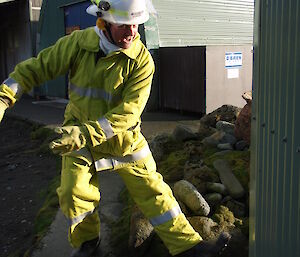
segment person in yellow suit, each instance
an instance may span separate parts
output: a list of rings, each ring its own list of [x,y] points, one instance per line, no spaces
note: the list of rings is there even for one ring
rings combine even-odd
[[[100,222],[97,210],[100,200],[97,173],[106,170],[113,170],[121,176],[132,197],[154,228],[172,255],[198,257],[210,257],[222,250],[230,240],[230,234],[222,233],[216,241],[203,241],[200,235],[191,226],[182,212],[168,185],[164,182],[162,177],[156,170],[156,165],[147,143],[140,130],[141,115],[149,96],[154,70],[154,63],[149,52],[140,40],[138,25],[148,21],[149,13],[155,10],[150,0],[110,0],[104,1],[94,0],[87,10],[88,14],[98,16],[97,25],[61,38],[54,45],[42,50],[36,58],[31,58],[18,64],[0,88],[0,120],[7,108],[13,106],[22,94],[41,84],[58,76],[69,72],[69,102],[66,108],[63,126],[55,129],[62,137],[50,143],[50,147],[54,153],[62,155],[61,185],[57,190],[61,210],[69,221],[69,243],[75,248],[71,256],[76,257],[91,256],[98,247],[100,239]]]

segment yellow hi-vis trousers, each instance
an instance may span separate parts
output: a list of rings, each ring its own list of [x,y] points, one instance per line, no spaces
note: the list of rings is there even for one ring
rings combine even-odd
[[[151,153],[139,160],[136,160],[131,163],[119,162],[113,162],[116,164],[113,168],[122,178],[126,186],[132,197],[145,216],[147,217],[171,254],[174,255],[181,253],[199,243],[202,239],[198,233],[194,230],[181,211],[177,202],[172,193],[171,188],[164,182],[160,173],[156,172],[156,165]],[[73,247],[78,247],[84,242],[95,238],[99,235],[100,229],[100,221],[97,210],[100,199],[99,188],[97,174],[97,163],[93,163],[83,156],[64,156],[61,177],[61,184],[57,191],[59,196],[60,206],[64,214],[69,220],[69,241]]]

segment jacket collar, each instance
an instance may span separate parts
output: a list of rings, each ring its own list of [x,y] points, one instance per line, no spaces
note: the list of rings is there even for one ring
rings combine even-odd
[[[82,48],[86,50],[94,52],[98,52],[100,48],[99,45],[99,37],[95,31],[93,27],[83,30],[83,31],[82,35],[79,40],[79,44],[80,48]],[[120,53],[122,53],[126,55],[130,58],[132,59],[136,59],[140,52],[142,48],[142,43],[140,40],[140,36],[137,32],[137,34],[129,49],[123,49],[119,51],[111,53],[107,56],[111,56]]]

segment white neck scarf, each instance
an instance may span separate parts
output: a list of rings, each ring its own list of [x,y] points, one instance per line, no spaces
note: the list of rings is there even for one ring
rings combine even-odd
[[[112,52],[121,50],[121,48],[111,43],[106,37],[102,30],[99,30],[97,26],[95,26],[94,29],[97,34],[99,37],[100,38],[99,43],[100,49],[107,55]]]

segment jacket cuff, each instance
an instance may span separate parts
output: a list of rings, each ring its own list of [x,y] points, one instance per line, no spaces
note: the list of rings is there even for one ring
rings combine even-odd
[[[9,102],[9,106],[11,106],[15,104],[16,100],[17,100],[15,96],[16,96],[15,92],[9,87],[5,84],[2,84],[0,87],[0,97],[4,99],[7,99]]]

